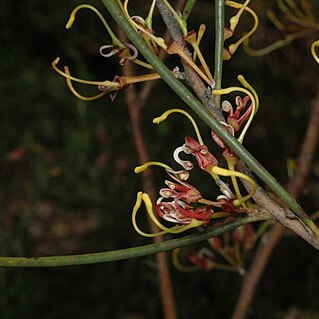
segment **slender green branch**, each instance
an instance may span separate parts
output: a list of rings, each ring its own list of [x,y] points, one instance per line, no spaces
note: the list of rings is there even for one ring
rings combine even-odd
[[[215,84],[215,89],[221,89],[222,77],[223,61],[224,39],[224,25],[225,7],[224,0],[215,0],[215,70],[214,74]]]
[[[220,124],[218,120],[214,118],[209,110],[203,106],[193,94],[181,83],[176,79],[168,68],[160,61],[156,55],[146,44],[126,19],[117,4],[116,0],[102,0],[105,6],[116,22],[125,33],[132,43],[137,47],[139,51],[154,68],[158,72],[162,78],[189,107],[233,150],[247,165],[251,170],[267,184],[269,188],[281,198],[291,209],[316,235],[319,239],[319,230],[310,218],[305,213],[298,203],[253,156]]]
[[[191,12],[193,8],[196,3],[197,0],[188,0],[186,4],[185,5],[182,15],[183,19],[186,21],[187,21]]]
[[[213,225],[207,228],[205,231],[185,236],[180,238],[162,242],[163,243],[145,245],[137,247],[104,252],[74,255],[59,256],[37,257],[33,257],[29,258],[25,257],[0,257],[0,267],[52,267],[67,266],[92,264],[129,259],[167,251],[197,243],[231,230],[242,225],[262,220],[269,219],[268,215],[263,215],[261,216],[255,216],[244,218],[240,218],[232,222],[217,227]]]

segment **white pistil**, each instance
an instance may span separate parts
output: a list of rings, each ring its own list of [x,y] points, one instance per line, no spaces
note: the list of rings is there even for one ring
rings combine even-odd
[[[194,165],[189,161],[181,160],[183,159],[179,158],[179,153],[184,152],[184,148],[183,146],[176,148],[173,154],[174,160],[179,164],[186,170],[190,170],[193,169]]]
[[[233,108],[231,104],[228,100],[224,100],[222,103],[222,110],[230,114],[231,117],[233,114]]]
[[[160,196],[164,198],[169,198],[173,196],[174,194],[175,193],[171,190],[173,189],[163,188],[159,191]]]
[[[175,188],[175,183],[171,182],[172,181],[165,180],[165,184],[169,187],[170,190],[174,190]]]
[[[110,57],[116,54],[119,50],[113,45],[104,45],[100,47],[99,51],[102,56],[106,58]],[[108,48],[114,48],[116,49],[112,49],[109,53],[105,53],[106,49],[110,49]]]
[[[221,192],[225,195],[227,199],[231,199],[235,197],[228,185],[221,180],[217,178],[216,183],[219,187]]]

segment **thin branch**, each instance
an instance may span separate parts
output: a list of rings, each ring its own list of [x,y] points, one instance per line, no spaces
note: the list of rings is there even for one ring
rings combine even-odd
[[[170,240],[160,243],[146,245],[130,248],[108,251],[104,252],[75,255],[41,257],[0,257],[0,267],[54,267],[65,266],[84,265],[123,260],[150,255],[187,246],[204,241],[210,238],[231,230],[243,225],[258,221],[270,219],[267,213],[259,214],[261,213],[244,218],[241,218],[218,227],[214,226],[207,227],[205,231]]]
[[[185,73],[185,78],[190,87],[192,88],[198,97],[202,102],[214,115],[214,116],[220,120],[223,120],[223,116],[219,108],[216,107],[214,99],[210,91],[212,89],[207,89],[205,85],[194,70],[186,63],[182,61],[183,66]],[[187,56],[191,58],[191,55],[183,38],[179,25],[172,14],[167,8],[162,0],[157,0],[156,4],[165,23],[173,39],[179,46]]]
[[[184,8],[182,15],[183,19],[187,21],[191,12],[193,8],[196,3],[197,0],[187,0],[187,2]]]
[[[224,29],[225,9],[225,5],[224,0],[215,0],[215,56],[215,73],[214,71],[215,87],[217,89],[221,89],[222,77],[223,62],[224,40]]]
[[[246,273],[235,309],[232,316],[232,319],[244,319],[250,308],[257,288],[261,278],[268,264],[270,258],[274,250],[286,232],[285,228],[278,224],[273,226],[271,230],[262,237],[256,253],[249,269]],[[310,116],[307,131],[305,135],[299,160],[300,164],[293,178],[289,181],[288,188],[289,192],[297,198],[299,197],[309,175],[313,158],[317,148],[319,131],[319,88],[313,106]]]
[[[139,94],[139,98],[140,98],[142,105],[146,101],[156,82],[158,81],[147,81],[149,82],[145,82]],[[176,5],[175,9],[177,12],[181,11],[185,4],[185,0],[179,0]],[[158,55],[159,60],[163,62],[167,56],[167,54],[165,50],[161,49]],[[163,38],[165,43],[169,43],[171,40],[171,35],[170,33],[167,29]],[[192,10],[192,8],[188,8],[188,10]]]

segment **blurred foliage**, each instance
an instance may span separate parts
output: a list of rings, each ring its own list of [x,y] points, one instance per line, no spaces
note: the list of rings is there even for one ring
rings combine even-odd
[[[130,223],[130,212],[140,180],[132,171],[138,163],[131,136],[129,119],[121,92],[113,104],[107,97],[89,104],[79,101],[68,91],[65,81],[52,71],[50,63],[57,55],[70,67],[72,72],[84,78],[97,79],[111,79],[121,71],[111,58],[107,61],[98,55],[98,47],[109,42],[99,20],[90,12],[81,12],[73,28],[67,32],[64,26],[73,7],[83,2],[72,0],[67,2],[31,0],[16,2],[3,0],[0,12],[1,40],[0,52],[1,140],[0,146],[1,178],[1,198],[0,249],[2,255],[30,256],[77,253],[115,249],[146,243],[133,230]],[[0,269],[0,318],[7,318],[126,318],[162,318],[153,256],[140,259],[101,265],[58,269]],[[249,58],[241,51],[225,65],[224,86],[235,83],[236,75],[243,74],[255,86],[261,98],[260,112],[247,137],[247,148],[284,183],[286,179],[286,158],[296,158],[300,149],[310,107],[318,81],[318,67],[313,63],[309,51],[310,37],[262,58]],[[318,256],[301,240],[289,237],[280,245],[262,282],[252,314],[254,318],[279,317],[292,307],[306,309],[313,313],[319,309],[316,297],[319,291]],[[242,280],[238,275],[218,272],[181,273],[172,268],[180,318],[200,318],[208,315],[215,318],[228,318]],[[173,150],[191,130],[189,124],[177,118],[155,128],[150,120],[172,105],[179,106],[180,102],[163,83],[158,82],[143,112],[145,131],[153,158],[170,163]],[[319,208],[318,160],[303,197],[303,205],[310,213]],[[194,26],[212,21],[213,5],[212,1],[200,0],[190,18]],[[264,18],[252,44],[261,45],[275,33],[271,26]],[[209,25],[203,44],[207,56],[213,56],[213,28]],[[134,6],[142,11],[146,9],[143,0],[130,1],[131,12],[135,14]],[[256,10],[262,11],[267,1],[255,1]],[[90,1],[95,5],[105,12],[99,1]],[[203,183],[203,192],[211,190]],[[175,59],[169,59],[168,64],[174,64]],[[157,16],[155,20],[163,26]],[[83,91],[90,89],[80,86]]]

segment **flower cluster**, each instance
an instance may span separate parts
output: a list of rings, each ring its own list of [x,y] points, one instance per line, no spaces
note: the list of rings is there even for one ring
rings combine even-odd
[[[271,21],[273,25],[279,32],[281,36],[280,39],[261,49],[255,50],[250,47],[248,37],[244,42],[244,48],[247,53],[252,56],[261,56],[283,47],[289,44],[293,41],[297,39],[303,38],[313,33],[318,32],[318,23],[317,18],[314,13],[316,12],[315,5],[313,0],[291,0],[287,1],[276,1],[277,5],[276,10],[270,9],[265,11],[269,20]],[[311,48],[314,58],[313,48]]]
[[[56,58],[52,63],[52,67],[56,72],[64,77],[71,92],[78,98],[87,101],[91,101],[99,98],[109,93],[112,102],[119,91],[126,88],[131,84],[160,79],[159,74],[154,71],[152,66],[145,61],[139,58],[139,53],[135,46],[130,43],[126,43],[120,40],[112,30],[100,12],[94,6],[87,4],[83,4],[76,7],[72,12],[66,25],[66,29],[70,29],[74,24],[78,11],[84,9],[89,10],[95,13],[104,26],[107,33],[111,39],[111,43],[101,45],[99,52],[104,58],[117,57],[120,65],[123,66],[127,61],[135,64],[147,71],[143,74],[131,76],[115,76],[113,80],[96,81],[81,79],[72,75],[68,66],[64,66],[63,70],[57,66],[61,58]],[[124,15],[149,48],[158,55],[161,48],[168,54],[177,54],[210,88],[214,88],[214,80],[210,70],[200,50],[200,44],[206,29],[205,24],[200,25],[198,31],[187,29],[187,20],[188,16],[186,12],[182,15],[175,11],[168,0],[162,0],[179,24],[185,43],[191,47],[186,50],[192,51],[191,57],[178,42],[174,41],[169,44],[161,37],[156,34],[152,23],[156,0],[152,1],[148,14],[146,18],[139,16],[131,16],[128,8],[129,0],[122,1],[117,1]],[[244,4],[226,0],[225,4],[230,7],[239,11],[230,20],[230,27],[225,29],[225,38],[232,37],[243,12],[246,11],[253,16],[255,22],[253,28],[247,33],[225,50],[224,58],[227,60],[232,56],[240,45],[255,32],[258,24],[258,19],[255,13],[248,6],[250,0],[246,0]],[[78,92],[73,85],[74,82],[95,86],[99,93],[92,96],[85,96]],[[177,78],[182,78],[180,72],[176,72],[176,68],[172,68],[172,72]]]
[[[224,35],[225,40],[226,40],[233,36],[236,28],[239,22],[240,18],[244,11],[245,11],[251,15],[254,21],[254,24],[250,31],[246,33],[238,40],[234,43],[230,44],[228,48],[224,48],[224,60],[230,60],[241,44],[248,40],[251,36],[256,30],[259,24],[259,20],[256,14],[252,9],[248,7],[250,0],[246,0],[243,4],[232,1],[226,0],[225,5],[235,9],[239,9],[235,15],[230,18],[230,24],[228,28],[225,28]]]
[[[133,211],[132,220],[135,229],[144,236],[154,236],[165,233],[178,233],[190,228],[206,225],[213,219],[247,211],[247,201],[254,195],[257,186],[252,178],[236,170],[235,166],[238,160],[236,154],[212,131],[212,139],[223,149],[223,155],[227,164],[227,168],[221,167],[217,159],[209,150],[202,139],[196,124],[190,115],[181,109],[171,109],[153,121],[157,124],[164,120],[172,113],[182,113],[192,122],[197,138],[186,136],[183,145],[177,147],[173,154],[174,159],[183,169],[176,170],[163,163],[155,162],[150,162],[134,169],[138,173],[153,165],[164,167],[169,179],[165,180],[165,187],[160,190],[160,196],[157,200],[153,209],[151,201],[147,194],[139,192]],[[159,54],[159,49],[163,50],[168,54],[177,54],[199,77],[207,85],[213,95],[223,95],[235,92],[245,93],[244,97],[236,96],[234,108],[229,101],[224,101],[222,106],[226,119],[222,123],[228,131],[242,143],[245,135],[258,109],[258,97],[255,91],[242,76],[238,77],[242,87],[231,87],[224,89],[215,89],[214,79],[200,49],[200,44],[206,29],[204,24],[200,25],[198,31],[187,29],[187,13],[180,14],[173,9],[168,0],[162,1],[178,23],[185,43],[185,47],[176,41],[167,44],[163,38],[157,35],[153,27],[153,16],[155,8],[156,0],[152,0],[148,14],[146,18],[130,15],[128,6],[130,0],[118,1],[119,7],[127,20],[147,45],[155,54]],[[111,43],[101,45],[99,52],[104,58],[117,57],[121,66],[128,62],[135,63],[148,71],[144,74],[131,76],[115,76],[112,81],[93,81],[80,79],[73,76],[66,65],[62,71],[58,66],[60,59],[56,58],[52,63],[54,70],[65,78],[68,86],[73,94],[83,100],[90,101],[109,94],[113,100],[118,92],[131,84],[160,78],[159,74],[153,71],[153,67],[146,62],[139,59],[139,52],[132,44],[121,41],[115,34],[99,11],[94,7],[88,4],[83,4],[76,7],[72,12],[66,26],[67,30],[73,26],[77,13],[83,9],[93,11],[102,23],[111,39]],[[248,12],[254,19],[254,25],[250,31],[228,47],[225,51],[225,59],[229,59],[243,42],[255,32],[258,24],[258,19],[255,13],[248,7],[250,0],[246,0],[243,4],[226,0],[225,5],[238,11],[230,19],[230,25],[225,31],[225,39],[232,37],[243,13]],[[219,194],[213,200],[204,198],[196,187],[190,184],[188,180],[191,171],[196,164],[203,171],[210,175],[219,190]],[[148,234],[138,229],[136,217],[139,209],[143,202],[152,221],[162,230],[156,234]],[[94,86],[99,90],[98,94],[91,96],[83,96],[73,87],[73,81]],[[238,184],[238,178],[251,184],[251,192],[243,196]],[[181,158],[181,154],[195,158],[195,163]],[[181,74],[175,67],[172,72],[177,78],[182,78]],[[163,221],[175,224],[171,227],[167,227],[159,221]],[[230,178],[231,186],[225,181],[223,177]],[[240,132],[238,137],[234,136]]]
[[[178,164],[182,166],[183,170],[175,170],[163,163],[159,162],[149,162],[135,168],[135,172],[139,173],[151,166],[159,166],[164,168],[171,180],[165,180],[166,187],[162,188],[159,192],[160,196],[156,202],[154,210],[149,196],[145,193],[139,192],[136,203],[133,210],[132,219],[133,225],[136,231],[144,236],[152,237],[167,233],[179,233],[190,228],[206,225],[213,219],[219,218],[238,213],[243,213],[247,212],[247,206],[246,202],[254,195],[257,186],[254,180],[248,176],[235,170],[235,164],[237,160],[237,156],[233,153],[225,143],[212,132],[213,139],[217,142],[218,145],[224,148],[223,156],[228,164],[228,168],[224,168],[220,167],[217,158],[209,151],[208,147],[204,144],[196,123],[188,113],[180,109],[172,109],[165,112],[159,117],[153,120],[154,123],[158,124],[164,120],[172,113],[180,113],[187,117],[191,122],[194,128],[196,135],[196,139],[192,137],[186,136],[183,145],[176,148],[173,154],[173,158]],[[180,154],[182,153],[189,156],[193,156],[198,167],[202,170],[211,175],[220,192],[214,200],[204,198],[196,187],[187,182],[191,170],[195,167],[192,161],[181,159]],[[249,95],[243,98],[236,97],[236,111],[227,110],[229,115],[227,119],[226,127],[231,128],[232,135],[239,130],[254,108],[255,99],[252,94],[253,101],[246,107],[250,99]],[[152,221],[160,228],[160,232],[153,234],[148,234],[140,230],[136,222],[137,213],[143,201],[145,202],[147,212]],[[242,195],[238,185],[237,178],[244,180],[251,184],[252,188],[252,192],[242,197]],[[159,220],[161,219],[176,224],[170,228],[164,226]],[[222,177],[230,177],[234,191],[228,183],[222,180]],[[228,106],[232,106],[228,101]]]
[[[238,227],[230,232],[222,234],[223,235],[213,237],[208,240],[208,247],[204,247],[190,252],[185,256],[186,258],[192,266],[185,266],[181,264],[180,259],[176,251],[173,260],[176,267],[182,270],[195,270],[199,269],[207,271],[214,269],[217,269],[229,271],[235,271],[242,275],[245,273],[244,265],[244,261],[248,253],[253,247],[259,234],[255,232],[253,225],[249,224]],[[233,219],[233,217],[228,217],[222,222],[215,223],[217,227],[220,224],[227,223]]]

